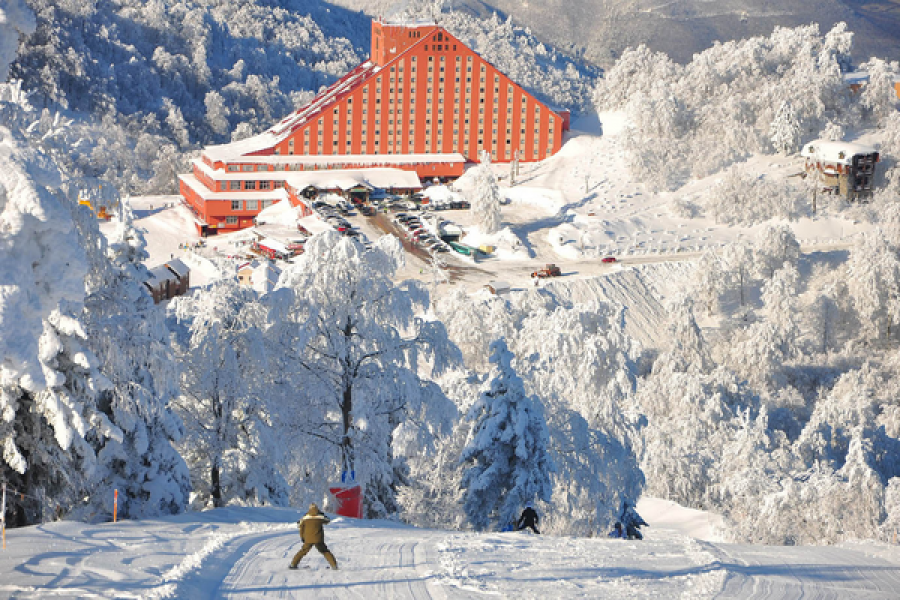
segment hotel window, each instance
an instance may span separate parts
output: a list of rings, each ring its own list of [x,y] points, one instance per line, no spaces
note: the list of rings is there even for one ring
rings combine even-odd
[[[261,181],[259,187],[260,190],[267,190],[271,188],[271,182],[269,181]]]
[[[239,166],[237,165],[228,165],[228,171],[235,172],[235,171],[239,171]]]
[[[242,171],[246,172],[250,172],[254,171],[254,166],[252,165],[242,165]]]
[[[232,200],[231,205],[231,209],[234,210],[241,210],[241,204],[242,204],[240,200]]]
[[[231,225],[236,225],[238,222],[238,218],[235,216],[227,216],[226,219],[226,224]]]
[[[258,201],[256,200],[247,200],[245,204],[246,204],[246,210],[258,210]]]
[[[256,181],[246,181],[245,184],[245,190],[255,190],[256,188]]]
[[[232,190],[240,190],[241,188],[241,182],[238,180],[233,180],[229,182],[229,189]]]

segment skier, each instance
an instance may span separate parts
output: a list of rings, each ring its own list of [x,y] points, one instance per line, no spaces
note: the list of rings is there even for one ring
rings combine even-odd
[[[612,538],[621,539],[625,539],[626,535],[621,522],[616,522],[612,531],[608,535],[608,537]]]
[[[327,547],[324,541],[324,525],[330,522],[329,518],[320,512],[316,504],[312,502],[306,515],[298,521],[299,532],[303,543],[302,548],[296,553],[291,562],[289,568],[296,569],[298,564],[305,555],[314,547],[322,554],[334,570],[338,569],[336,559]]]
[[[625,533],[628,540],[642,540],[643,536],[639,530],[640,526],[649,526],[630,504],[625,502],[620,520],[624,523]]]
[[[527,503],[517,524],[516,530],[520,531],[528,527],[536,534],[541,534],[536,527],[539,518],[531,503]]]

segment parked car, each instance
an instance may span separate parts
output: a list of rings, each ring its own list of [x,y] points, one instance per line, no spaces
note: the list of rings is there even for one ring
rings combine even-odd
[[[603,264],[604,263],[613,263],[617,262],[617,259],[614,257],[606,257],[602,259]]]
[[[359,212],[364,216],[370,217],[375,215],[375,210],[373,207],[369,206],[360,206],[359,208]]]

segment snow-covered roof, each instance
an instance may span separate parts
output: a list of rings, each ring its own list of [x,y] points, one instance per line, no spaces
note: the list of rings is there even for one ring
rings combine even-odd
[[[863,69],[857,70],[843,74],[843,78],[846,83],[850,85],[856,84],[859,85],[868,82],[870,76],[868,71]],[[894,75],[894,82],[896,83],[900,82],[900,75]]]
[[[310,215],[297,220],[298,227],[301,226],[314,235],[326,231],[334,229],[328,224],[315,215]]]
[[[165,264],[166,267],[173,272],[179,277],[184,277],[190,273],[190,269],[184,262],[179,259],[172,259]]]
[[[465,157],[459,153],[437,153],[433,154],[419,153],[417,154],[366,154],[344,155],[282,155],[236,156],[227,159],[234,163],[269,165],[275,167],[277,172],[290,166],[370,165],[411,165],[427,163],[466,163]],[[214,170],[201,161],[195,161],[203,171],[211,175],[215,173],[216,179],[244,179],[254,176],[249,172]]]
[[[286,245],[279,241],[275,239],[271,238],[264,238],[257,242],[259,246],[269,249],[277,253],[287,254],[290,252]]]
[[[223,192],[216,192],[209,189],[204,185],[192,174],[183,174],[178,176],[179,180],[183,182],[205,201],[208,200],[268,200],[279,201],[287,198],[286,192],[282,189],[278,189],[267,191],[253,191],[239,190]]]
[[[825,162],[846,165],[852,164],[852,158],[856,155],[862,155],[873,154],[877,152],[875,148],[866,145],[855,143],[838,141],[820,140],[815,141],[805,144],[801,151],[801,156],[814,159]]]
[[[270,131],[266,131],[260,134],[246,138],[242,140],[225,144],[204,147],[203,153],[214,161],[222,161],[231,158],[244,155],[249,153],[265,151],[269,149],[279,141],[276,135]]]
[[[423,19],[405,18],[401,16],[398,17],[383,17],[376,19],[376,23],[389,26],[401,26],[409,28],[424,27],[432,27],[436,26],[435,20]]]
[[[421,189],[422,185],[416,173],[399,169],[384,168],[376,169],[306,171],[302,172],[288,172],[284,173],[286,183],[299,191],[311,186],[322,190],[339,189],[344,191],[361,186],[371,188],[386,188]]]
[[[146,283],[152,287],[156,287],[163,282],[168,281],[176,282],[177,280],[176,276],[164,265],[160,265],[149,270],[150,272],[150,277]]]

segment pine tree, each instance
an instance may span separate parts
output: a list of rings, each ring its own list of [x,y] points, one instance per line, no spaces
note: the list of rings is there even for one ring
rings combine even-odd
[[[0,304],[0,432],[1,445],[0,476],[17,489],[34,497],[46,497],[65,513],[80,505],[94,482],[97,449],[106,439],[120,435],[98,408],[98,395],[111,384],[97,370],[97,361],[87,345],[87,336],[81,320],[88,260],[72,224],[72,207],[57,190],[60,174],[48,157],[23,144],[17,133],[0,126],[0,238],[0,277],[4,288]],[[17,505],[13,523],[21,525],[38,522],[44,507],[31,501]]]
[[[521,506],[536,500],[549,501],[552,493],[551,474],[554,468],[548,452],[549,434],[539,400],[525,394],[523,383],[512,367],[513,356],[504,339],[499,339],[491,343],[491,362],[494,366],[480,396],[470,409],[466,418],[473,422],[468,442],[460,458],[466,465],[461,485],[464,490],[464,512],[475,528],[481,530],[488,528],[492,520],[502,526],[514,521]]]
[[[801,128],[795,111],[789,100],[784,100],[780,106],[770,127],[769,134],[771,142],[777,151],[783,154],[791,154],[799,148]]]
[[[481,157],[481,163],[477,168],[471,208],[472,213],[482,232],[488,234],[492,234],[498,232],[501,225],[500,194],[497,182],[490,165],[490,155],[484,150]]]
[[[100,396],[100,410],[123,432],[119,438],[108,440],[98,452],[99,468],[97,490],[91,499],[96,511],[108,504],[114,490],[118,490],[118,511],[120,518],[143,518],[180,512],[186,507],[191,488],[190,477],[186,464],[173,445],[183,434],[181,422],[172,411],[171,404],[178,394],[178,376],[163,311],[154,304],[143,283],[150,276],[143,263],[147,257],[143,233],[135,227],[129,201],[122,199],[120,213],[108,245],[105,237],[99,234],[93,214],[78,226],[87,248],[97,249],[88,278],[88,294],[85,300],[85,319],[91,347],[98,357],[100,368],[111,384]]]

